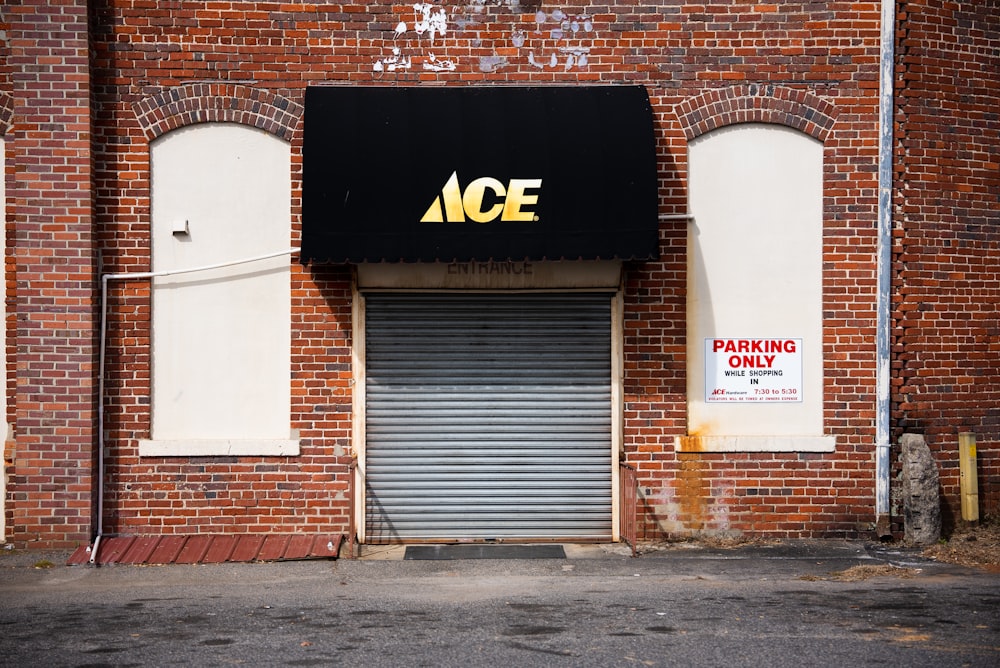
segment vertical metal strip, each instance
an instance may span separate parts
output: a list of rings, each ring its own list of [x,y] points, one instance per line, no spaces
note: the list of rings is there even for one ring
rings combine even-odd
[[[357,272],[355,267],[352,273],[352,438],[351,456],[355,464],[352,471],[353,481],[353,491],[350,511],[353,515],[358,542],[362,544],[366,542],[365,490],[366,486],[366,409],[366,356],[365,315],[366,305],[363,293],[358,289]]]
[[[612,298],[611,319],[611,338],[612,372],[611,376],[612,418],[611,466],[612,474],[612,541],[617,542],[621,539],[620,530],[622,509],[620,492],[621,486],[619,463],[624,447],[624,437],[623,433],[624,419],[623,393],[624,371],[623,349],[624,321],[622,290],[621,286]]]

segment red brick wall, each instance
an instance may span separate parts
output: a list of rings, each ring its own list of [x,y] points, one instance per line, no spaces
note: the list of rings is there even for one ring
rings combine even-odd
[[[385,85],[639,83],[647,87],[655,108],[660,160],[661,214],[686,211],[686,153],[694,109],[718,125],[757,118],[748,111],[765,105],[777,120],[813,133],[824,116],[825,157],[825,289],[826,429],[839,443],[833,454],[677,454],[672,437],[686,433],[685,221],[664,220],[662,260],[627,268],[625,295],[625,459],[639,467],[644,500],[644,534],[736,531],[794,536],[857,535],[873,522],[875,239],[879,4],[831,2],[661,4],[522,3],[519,15],[501,1],[490,7],[448,6],[449,30],[431,46],[429,33],[416,37],[413,4],[334,5],[289,3],[92,1],[93,183],[98,243],[105,272],[135,271],[149,268],[149,127],[148,113],[195,123],[220,110],[219,97],[239,105],[260,96],[300,104],[306,84],[334,81]],[[149,289],[143,281],[117,285],[110,300],[107,423],[109,454],[106,530],[148,532],[343,530],[347,521],[346,470],[350,455],[350,272],[340,267],[294,268],[293,273],[293,426],[303,438],[301,458],[137,458],[136,441],[149,436]],[[48,275],[29,205],[48,185],[26,172],[19,194],[19,225],[25,229],[20,302],[24,343],[40,343],[21,363],[31,376],[18,394],[18,454],[31,451],[18,478],[19,535],[53,541],[79,539],[85,527],[73,523],[58,537],[36,520],[34,475],[65,462],[44,455],[58,443],[42,429],[71,430],[67,419],[55,427],[37,419],[40,398],[35,388],[51,371],[31,361],[57,333],[76,342],[92,324],[92,268],[74,256],[73,314],[80,316],[79,330],[59,324],[35,331],[46,289],[27,280]],[[82,420],[57,445],[68,457],[86,459],[92,436],[92,373],[76,385]],[[301,130],[292,124],[293,226],[298,234],[301,190]],[[23,94],[40,99],[44,93],[27,51],[11,63],[23,76]],[[86,517],[91,472],[72,465],[68,481],[80,488],[74,521]],[[85,223],[85,187],[71,192],[81,205],[67,210],[67,228]],[[18,155],[30,172],[49,129],[29,149],[18,140]],[[165,107],[179,98],[200,100],[186,118]],[[86,96],[87,82],[78,79],[69,94]],[[410,68],[391,71],[392,59],[406,58]],[[557,7],[567,15],[565,30],[552,16]],[[27,14],[47,4],[36,0],[19,12]],[[409,31],[393,35],[402,20]]]
[[[16,253],[16,304],[17,382],[14,406],[16,421],[16,451],[10,480],[13,524],[8,533],[14,542],[65,547],[90,538],[93,522],[93,463],[95,456],[95,282],[96,270],[91,191],[90,121],[87,2],[27,0],[6,9],[10,46],[8,62],[13,81],[14,108],[13,157],[17,167],[11,195],[16,203],[13,224]]]
[[[875,203],[870,197],[876,134],[872,119],[878,101],[864,98],[863,90],[842,86],[859,98],[834,99],[825,88],[822,97],[809,88],[751,84],[712,89],[675,105],[671,126],[689,139],[729,123],[750,121],[788,124],[824,141],[824,285],[825,429],[837,439],[837,453],[709,454],[676,453],[671,446],[672,436],[686,434],[685,304],[686,258],[682,253],[686,240],[686,223],[672,223],[665,256],[676,260],[648,273],[639,270],[627,284],[626,328],[640,333],[633,348],[626,338],[626,429],[636,444],[628,459],[640,469],[640,487],[647,487],[645,537],[696,532],[768,533],[793,537],[857,535],[866,531],[873,519],[873,417],[874,267],[873,263]],[[682,179],[675,188],[683,193]]]
[[[1000,509],[1000,197],[1000,6],[996,2],[974,3],[900,2],[897,80],[897,164],[895,188],[893,418],[898,432],[922,432],[939,462],[946,524],[960,519],[958,432],[971,431],[977,436],[981,513],[996,516]]]
[[[9,158],[14,146],[10,132],[14,106],[13,89],[9,60],[10,54],[9,41],[10,27],[4,10],[0,8],[0,135],[4,142],[4,150],[7,155],[5,173],[0,175],[4,180],[6,192],[13,192],[14,162]],[[15,337],[9,334],[15,331],[16,321],[14,281],[5,281],[5,333],[8,333],[5,352],[5,392],[7,412],[2,418],[4,426],[13,423],[13,394],[16,386],[15,381],[16,355]],[[0,476],[13,476],[14,440],[8,439],[5,429]],[[14,271],[12,234],[8,225],[4,231],[5,238],[4,277],[14,276]],[[12,505],[6,500],[7,492],[6,485],[0,485],[0,492],[5,495],[3,507],[5,527],[10,526],[12,519]],[[9,196],[0,206],[4,207],[6,220],[13,220],[13,206],[8,206]]]

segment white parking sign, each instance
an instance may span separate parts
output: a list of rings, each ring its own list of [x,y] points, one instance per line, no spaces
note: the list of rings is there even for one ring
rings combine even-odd
[[[802,402],[802,339],[790,338],[711,338],[705,340],[706,403],[737,402]]]

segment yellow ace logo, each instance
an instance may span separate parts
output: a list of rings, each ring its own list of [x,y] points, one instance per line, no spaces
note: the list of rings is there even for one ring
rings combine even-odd
[[[467,218],[478,223],[486,223],[498,220],[502,222],[527,222],[538,220],[535,212],[523,208],[537,203],[539,195],[526,193],[528,189],[536,190],[541,188],[542,179],[511,179],[506,187],[497,179],[490,177],[477,178],[466,186],[464,194],[461,189],[456,170],[449,178],[442,189],[441,194],[437,196],[419,222],[465,222]],[[488,209],[483,209],[487,191],[492,191],[495,201]]]

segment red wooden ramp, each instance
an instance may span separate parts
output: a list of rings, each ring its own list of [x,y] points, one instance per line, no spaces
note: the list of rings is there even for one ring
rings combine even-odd
[[[152,565],[175,564],[206,564],[231,562],[255,562],[337,558],[345,536],[338,534],[243,534],[237,535],[196,534],[190,535],[126,536],[105,537],[98,542],[96,564],[141,564]],[[92,545],[79,547],[68,560],[68,565],[90,564]]]

